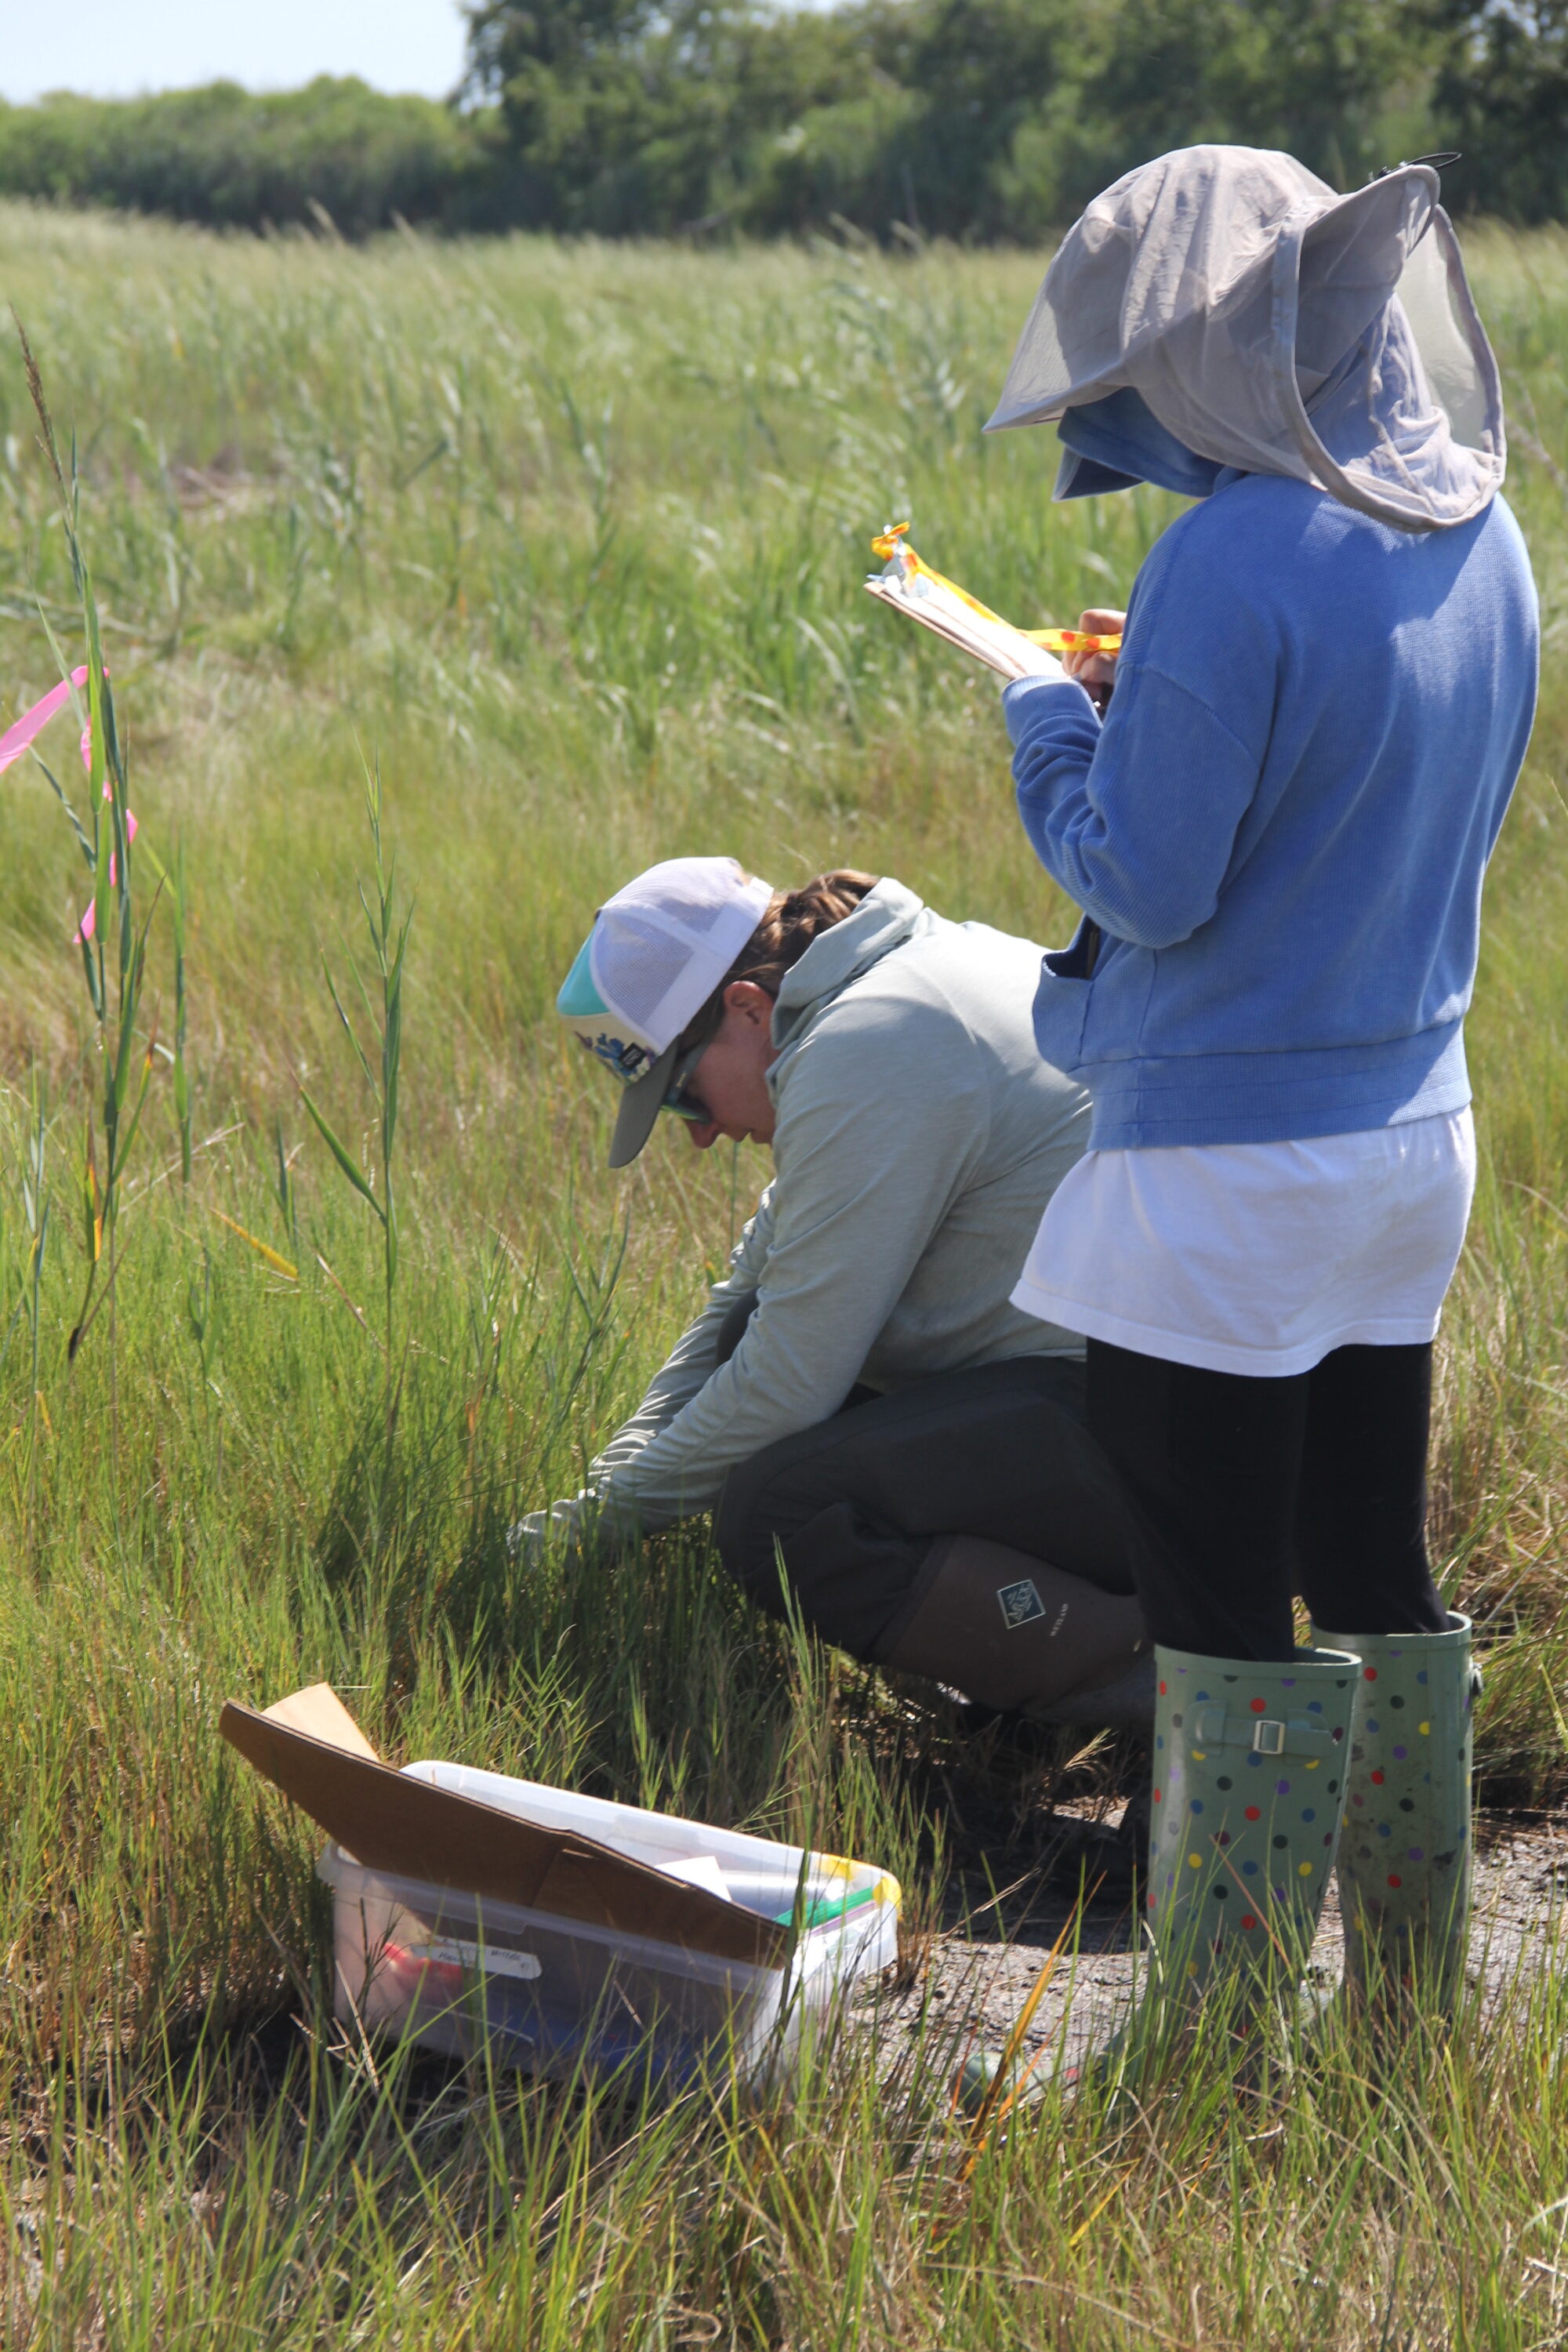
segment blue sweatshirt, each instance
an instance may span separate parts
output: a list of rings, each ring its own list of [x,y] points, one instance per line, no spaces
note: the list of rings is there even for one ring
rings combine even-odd
[[[1070,949],[1047,956],[1034,1016],[1041,1055],[1089,1086],[1095,1105],[1089,1148],[1267,1141],[1358,1131],[1455,1109],[1470,1099],[1461,1029],[1476,971],[1482,875],[1522,761],[1533,712],[1538,657],[1537,603],[1521,534],[1500,496],[1472,523],[1415,535],[1390,529],[1290,478],[1229,473],[1157,543],[1135,581],[1114,695],[1103,729],[1083,688],[1064,678],[1019,680],[1004,696],[1023,823],[1043,864],[1087,916]]]

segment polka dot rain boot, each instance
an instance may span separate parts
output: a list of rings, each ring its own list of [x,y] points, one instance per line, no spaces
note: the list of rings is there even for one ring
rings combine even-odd
[[[1441,2012],[1450,2009],[1461,1979],[1468,1945],[1471,1861],[1470,1787],[1473,1710],[1481,1680],[1472,1660],[1470,1620],[1454,1613],[1443,1633],[1374,1635],[1315,1633],[1320,1643],[1352,1649],[1362,1656],[1352,1719],[1345,1821],[1336,1865],[1345,1941],[1345,1989],[1351,2000],[1389,2018],[1422,1999]]]
[[[1322,1646],[1300,1652],[1289,1664],[1255,1664],[1161,1649],[1157,1653],[1157,1706],[1152,1767],[1152,1804],[1146,1926],[1162,1959],[1191,1990],[1200,1990],[1219,1969],[1236,1962],[1244,1973],[1278,1986],[1293,1980],[1306,1964],[1340,1834],[1359,1660],[1352,1650]]]
[[[1267,2003],[1294,1988],[1307,1962],[1340,1836],[1360,1658],[1353,1651],[1324,1647],[1300,1651],[1289,1665],[1207,1657],[1158,1647],[1150,1846],[1144,1923],[1152,1948],[1141,2005],[1110,2048],[1089,2064],[1101,2079],[1125,2075],[1158,2045],[1222,1971],[1234,2003],[1227,2014],[1243,2036]],[[999,2064],[994,2054],[977,2053],[960,2078],[960,2097],[972,2107],[992,2092]]]

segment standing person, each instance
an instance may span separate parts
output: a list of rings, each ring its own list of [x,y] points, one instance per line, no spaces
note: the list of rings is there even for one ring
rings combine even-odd
[[[945,921],[895,879],[838,870],[782,893],[721,856],[655,865],[602,907],[558,998],[567,1026],[625,1087],[610,1158],[620,1168],[637,1157],[663,1109],[678,1115],[699,1150],[723,1138],[770,1145],[776,1169],[722,1281],[592,1468],[586,1492],[522,1522],[521,1543],[562,1538],[603,1549],[712,1509],[722,1564],[760,1608],[782,1610],[781,1570],[805,1620],[852,1654],[952,1685],[983,1704],[1050,1721],[1108,1726],[1149,1719],[1152,1668],[1133,1591],[1134,1517],[1084,1425],[1081,1341],[1009,1303],[1013,1275],[1048,1198],[1083,1149],[1088,1095],[1037,1057],[1029,1015],[1040,950],[981,924]]]
[[[1447,1998],[1464,1954],[1468,1883],[1470,1628],[1434,1588],[1424,1530],[1433,1339],[1466,1229],[1476,1162],[1462,1027],[1475,977],[1482,875],[1525,752],[1536,691],[1537,609],[1525,546],[1500,495],[1505,449],[1498,376],[1431,169],[1405,165],[1342,200],[1288,155],[1215,145],[1174,152],[1130,173],[1090,205],[1051,263],[991,428],[1055,421],[1063,445],[1058,498],[1152,482],[1194,498],[1137,575],[1119,658],[1012,684],[1003,698],[1024,824],[1043,865],[1085,911],[1072,946],[1046,959],[1035,1013],[1041,1054],[1091,1088],[1090,1147],[1051,1197],[1014,1301],[1088,1337],[1089,1423],[1159,1532],[1138,1574],[1159,1672],[1150,1927],[1200,1984],[1221,1952],[1267,1968],[1310,1939],[1336,1844],[1352,1993],[1423,1981]],[[1295,1649],[1292,1593],[1307,1600],[1321,1651]],[[1103,724],[1085,688],[1115,686]]]

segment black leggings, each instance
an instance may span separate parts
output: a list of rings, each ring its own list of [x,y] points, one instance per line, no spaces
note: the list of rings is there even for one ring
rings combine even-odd
[[[1089,1426],[1142,1508],[1152,1540],[1138,1555],[1139,1596],[1156,1643],[1208,1656],[1284,1662],[1293,1654],[1292,1595],[1300,1594],[1317,1623],[1342,1633],[1444,1632],[1449,1621],[1432,1580],[1424,1536],[1432,1356],[1430,1346],[1341,1347],[1303,1375],[1273,1379],[1191,1369],[1092,1339],[1088,1342]]]

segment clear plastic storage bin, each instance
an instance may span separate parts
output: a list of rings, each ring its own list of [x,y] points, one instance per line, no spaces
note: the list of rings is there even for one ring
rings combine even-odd
[[[552,1828],[574,1831],[769,1917],[798,1924],[783,1967],[753,1966],[569,1917],[364,1868],[332,1843],[317,1866],[334,1895],[337,2015],[345,2022],[464,2057],[488,2041],[498,2062],[556,2076],[630,2063],[676,2083],[711,2064],[754,2075],[794,2046],[804,2023],[853,1982],[879,1971],[897,1957],[899,1885],[873,1865],[810,1853],[801,1849],[462,1766],[421,1761],[407,1773]]]

